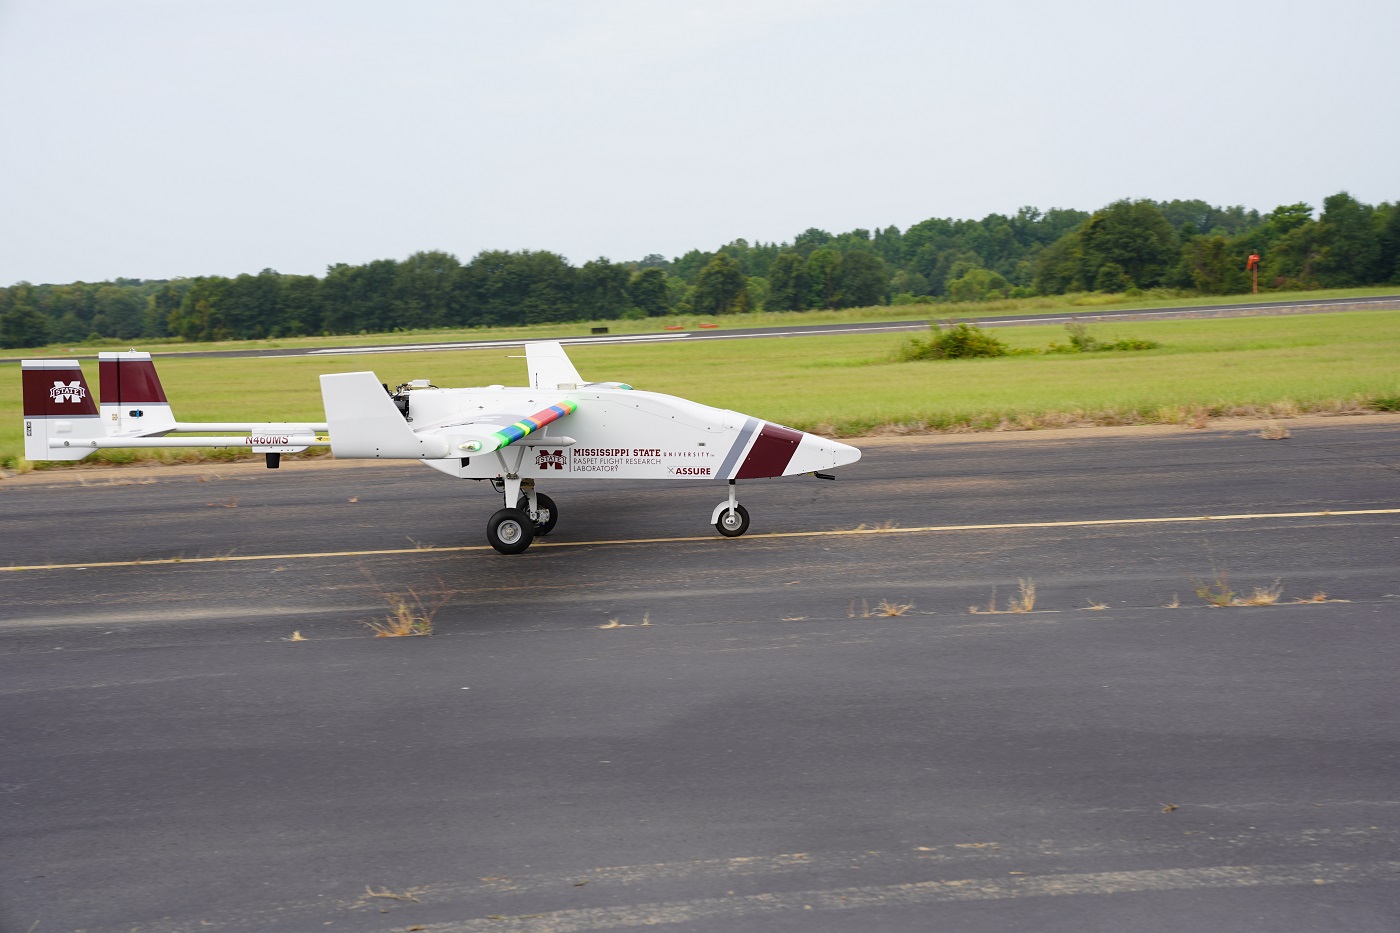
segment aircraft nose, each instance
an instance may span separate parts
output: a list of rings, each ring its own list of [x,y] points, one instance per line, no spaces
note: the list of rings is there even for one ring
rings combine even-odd
[[[804,433],[793,457],[784,473],[789,476],[829,469],[857,462],[861,456],[861,451],[856,447],[815,435]]]

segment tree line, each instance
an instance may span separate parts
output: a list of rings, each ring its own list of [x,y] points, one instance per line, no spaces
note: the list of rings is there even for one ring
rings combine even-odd
[[[1119,200],[1095,212],[1025,207],[1013,215],[991,214],[979,221],[930,218],[901,231],[897,226],[832,234],[814,227],[781,244],[736,240],[713,251],[693,250],[670,260],[656,253],[628,263],[599,258],[576,266],[550,251],[483,251],[465,263],[447,252],[423,251],[404,259],[330,266],[323,277],[262,272],[161,281],[122,279],[102,283],[18,284],[0,290],[0,347],[25,347],[113,338],[123,341],[172,337],[197,341],[653,317],[681,314],[712,315],[950,301],[976,301],[1093,291],[1135,295],[1154,288],[1214,296],[1250,291],[1246,258],[1258,252],[1260,289],[1284,290],[1400,283],[1400,205],[1385,202],[1371,207],[1342,192],[1326,198],[1319,214],[1307,203],[1283,205],[1266,214],[1239,206],[1217,208],[1199,200]]]

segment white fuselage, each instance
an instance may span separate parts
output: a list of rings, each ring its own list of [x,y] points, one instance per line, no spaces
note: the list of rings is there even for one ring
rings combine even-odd
[[[418,389],[409,393],[409,423],[415,433],[454,438],[455,428],[492,414],[507,413],[525,417],[566,397],[578,403],[576,411],[515,444],[487,454],[424,461],[440,471],[463,478],[496,478],[512,473],[535,480],[577,478],[729,480],[805,474],[854,462],[861,456],[857,448],[730,411],[655,392],[585,385],[568,391],[501,387],[465,389]]]

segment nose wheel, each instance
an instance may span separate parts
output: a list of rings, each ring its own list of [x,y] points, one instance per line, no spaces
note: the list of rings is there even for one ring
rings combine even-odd
[[[721,505],[722,510],[719,514],[714,524],[717,531],[722,535],[729,537],[736,537],[744,534],[749,529],[750,521],[748,512],[742,505],[734,504],[732,510],[727,502]]]
[[[727,537],[738,537],[748,530],[750,521],[748,511],[737,501],[735,481],[730,479],[727,500],[715,507],[711,517],[711,522],[720,534]]]

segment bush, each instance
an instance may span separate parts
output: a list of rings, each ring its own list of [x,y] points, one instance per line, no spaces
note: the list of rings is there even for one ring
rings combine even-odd
[[[976,326],[963,323],[944,330],[934,324],[934,336],[928,341],[910,339],[899,351],[898,358],[905,361],[931,359],[955,359],[1006,356],[1011,350],[1005,343]]]
[[[1052,343],[1046,352],[1051,353],[1071,353],[1144,350],[1155,349],[1161,345],[1156,342],[1147,340],[1123,339],[1109,343],[1104,343],[1089,333],[1087,325],[1079,322],[1070,322],[1065,325],[1070,341],[1069,345]]]

